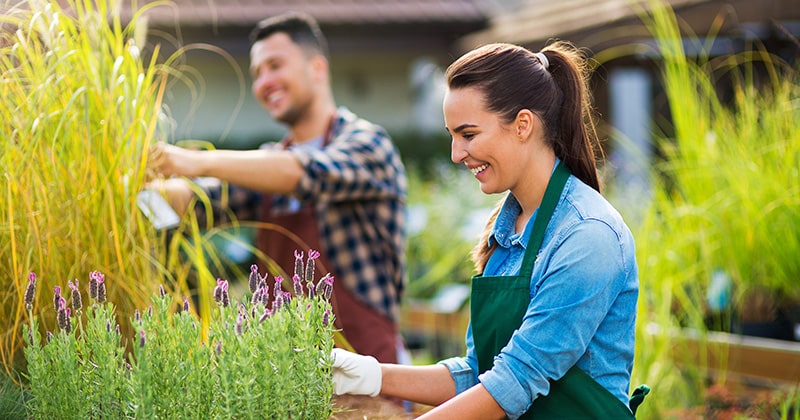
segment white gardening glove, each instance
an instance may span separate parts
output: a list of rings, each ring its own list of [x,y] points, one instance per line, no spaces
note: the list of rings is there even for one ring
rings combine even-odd
[[[374,357],[361,355],[337,348],[333,348],[332,353],[333,361],[332,368],[334,387],[334,392],[338,395],[348,394],[355,395],[368,395],[374,397],[380,393],[382,381],[382,371],[379,363]]]

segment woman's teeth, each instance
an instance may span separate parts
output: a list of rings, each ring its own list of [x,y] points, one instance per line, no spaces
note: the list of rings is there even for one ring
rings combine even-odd
[[[486,164],[473,168],[470,169],[473,175],[476,175],[484,170],[488,167],[488,164]]]

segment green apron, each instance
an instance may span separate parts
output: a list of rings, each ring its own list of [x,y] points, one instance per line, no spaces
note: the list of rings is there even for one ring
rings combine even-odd
[[[477,275],[472,278],[471,299],[471,323],[479,370],[482,373],[492,368],[494,358],[509,341],[514,331],[519,328],[530,301],[530,282],[536,256],[541,246],[545,231],[570,172],[563,163],[559,163],[551,178],[534,221],[533,230],[526,249],[520,274],[515,276],[487,276]],[[560,380],[552,381],[549,394],[535,399],[531,407],[521,419],[633,419],[631,412],[625,405],[578,367],[573,366]]]

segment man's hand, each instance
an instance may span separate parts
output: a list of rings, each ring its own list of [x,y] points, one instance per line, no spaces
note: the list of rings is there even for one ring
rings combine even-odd
[[[166,177],[173,176],[181,176],[191,178],[202,176],[201,164],[202,158],[201,151],[188,149],[161,142],[158,142],[151,146],[147,165],[149,170]]]
[[[382,372],[380,364],[374,357],[359,355],[342,349],[334,348],[332,352],[333,362],[332,369],[334,385],[334,391],[338,396],[343,394],[376,396],[380,393],[382,381]]]

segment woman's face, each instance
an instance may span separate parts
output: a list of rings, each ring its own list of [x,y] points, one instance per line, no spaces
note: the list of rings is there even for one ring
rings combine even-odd
[[[499,193],[509,190],[513,191],[523,177],[528,155],[530,154],[525,142],[518,135],[513,123],[505,125],[496,114],[486,110],[482,93],[477,88],[464,88],[447,90],[444,101],[444,116],[446,128],[451,136],[451,159],[455,164],[464,163],[479,182],[481,190],[486,194]]]

